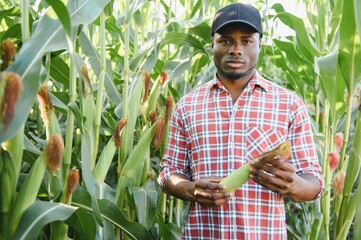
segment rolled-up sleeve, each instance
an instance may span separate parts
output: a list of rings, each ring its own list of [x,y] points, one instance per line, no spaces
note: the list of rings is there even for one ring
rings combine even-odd
[[[179,104],[177,104],[173,113],[172,116],[168,132],[169,132],[168,137],[167,143],[163,157],[160,165],[160,169],[159,173],[158,182],[162,190],[164,191],[164,183],[172,174],[176,173],[181,174],[191,180],[190,165],[188,159],[188,155],[187,138],[186,133],[184,129],[184,121],[181,117],[185,115],[180,108]]]
[[[292,149],[292,163],[297,167],[296,171],[298,175],[305,174],[311,174],[315,176],[319,181],[321,186],[320,191],[316,197],[313,201],[319,199],[324,189],[324,180],[321,167],[320,166],[316,149],[314,141],[313,134],[307,110],[304,104],[301,99],[297,97],[292,107],[291,108],[289,133],[288,134],[288,139],[291,143]]]

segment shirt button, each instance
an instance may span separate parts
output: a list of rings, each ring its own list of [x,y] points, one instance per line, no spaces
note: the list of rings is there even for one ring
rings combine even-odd
[[[237,225],[233,225],[232,228],[233,231],[236,231],[237,229]]]
[[[231,199],[232,203],[235,203],[236,201],[236,197],[232,197]]]

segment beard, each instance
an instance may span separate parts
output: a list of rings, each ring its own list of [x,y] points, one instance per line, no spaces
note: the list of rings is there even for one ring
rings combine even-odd
[[[247,70],[243,72],[228,72],[224,71],[221,67],[218,66],[218,64],[215,64],[215,65],[217,69],[217,73],[223,76],[229,80],[231,81],[235,81],[244,77],[248,75],[255,69],[256,65],[255,65]]]

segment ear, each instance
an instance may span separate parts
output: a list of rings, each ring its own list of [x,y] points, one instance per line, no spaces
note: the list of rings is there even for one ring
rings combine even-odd
[[[262,45],[262,38],[260,38],[259,41],[259,49],[261,49]]]

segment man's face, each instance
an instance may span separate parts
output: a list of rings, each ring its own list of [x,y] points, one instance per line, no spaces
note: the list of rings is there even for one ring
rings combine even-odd
[[[257,63],[259,53],[261,44],[260,34],[247,25],[238,23],[232,23],[221,28],[218,32],[214,34],[212,46],[214,62],[217,69],[218,76],[222,79],[232,81],[251,77],[254,73],[254,69]]]

